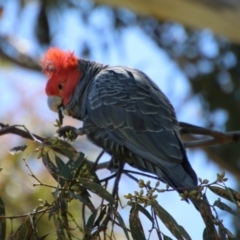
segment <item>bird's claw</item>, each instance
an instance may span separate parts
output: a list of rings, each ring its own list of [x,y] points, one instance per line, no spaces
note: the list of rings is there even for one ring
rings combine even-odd
[[[119,168],[119,164],[120,164],[118,159],[114,157],[112,157],[109,162],[107,166],[107,169],[112,172],[117,172]]]
[[[78,129],[74,127],[70,126],[66,126],[64,127],[63,127],[57,130],[57,133],[59,137],[62,137],[67,138],[71,140],[75,140],[78,136],[79,135],[83,135],[84,133],[83,127]]]

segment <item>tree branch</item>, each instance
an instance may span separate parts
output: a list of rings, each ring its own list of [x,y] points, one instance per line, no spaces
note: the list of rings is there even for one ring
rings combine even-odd
[[[187,123],[181,122],[180,123],[181,131],[180,131],[182,135],[189,134],[194,135],[198,135],[209,136],[212,138],[205,138],[197,140],[187,142],[183,143],[186,148],[201,147],[209,146],[219,144],[226,144],[235,143],[240,141],[240,131],[226,132],[221,132],[208,129],[192,125]],[[33,134],[26,130],[26,128],[22,125],[14,125],[10,126],[2,123],[0,123],[0,137],[1,135],[10,134],[14,134],[30,140],[37,141],[46,145],[51,145],[50,142],[46,141],[46,138],[43,138],[35,134]],[[62,153],[59,149],[53,149],[57,152]],[[19,129],[19,127],[21,127],[25,128],[25,130]],[[99,155],[101,155],[105,152],[101,152],[101,154]]]
[[[41,67],[39,62],[29,56],[25,53],[21,53],[23,52],[20,50],[21,45],[18,46],[13,44],[14,41],[11,41],[11,38],[9,37],[0,36],[0,56],[5,59],[20,66],[28,69],[37,71],[41,71]],[[7,53],[6,48],[10,53],[11,51],[11,55]],[[14,54],[14,58],[13,56]]]
[[[184,145],[186,148],[190,148],[199,147],[205,148],[205,151],[207,151],[206,147],[218,144],[223,145],[221,144],[226,144],[235,143],[240,141],[240,131],[228,132],[220,132],[200,127],[196,126],[186,123],[180,122],[181,130],[181,134],[184,135],[190,134],[193,135],[199,135],[208,136],[208,138],[204,138],[196,140],[185,142]],[[55,152],[65,155],[61,148],[53,147],[51,143],[47,138],[43,138],[39,136],[28,131],[26,127],[22,125],[14,125],[10,126],[2,123],[0,123],[0,135],[10,134],[14,134],[26,139],[28,139],[51,147]],[[105,169],[109,166],[109,161],[101,163],[96,163],[96,164],[91,161],[87,160],[89,164],[93,166],[95,170]],[[233,169],[230,169],[231,172],[237,172]],[[100,157],[101,157],[104,152],[101,152]],[[19,129],[20,127],[25,129]]]
[[[60,148],[54,147],[53,148],[51,142],[46,139],[48,138],[43,138],[35,134],[34,134],[27,130],[27,128],[23,125],[14,125],[10,126],[6,124],[0,123],[0,136],[3,135],[10,134],[14,134],[26,139],[32,140],[45,145],[47,146],[51,146],[54,151],[60,154],[63,154],[64,156],[64,150],[63,152]],[[94,167],[95,170],[104,169],[108,167],[109,161],[97,164],[98,165],[96,167],[92,161],[87,160],[90,165],[95,166]],[[22,127],[26,130],[19,129],[19,127]],[[103,153],[99,154],[102,155]]]
[[[201,147],[219,144],[226,144],[235,143],[240,141],[240,131],[226,132],[215,131],[213,130],[201,127],[186,123],[183,122],[179,122],[181,128],[180,133],[181,131],[181,135],[189,134],[194,135],[198,135],[209,136],[212,138],[205,138],[188,142],[184,143],[185,148]]]

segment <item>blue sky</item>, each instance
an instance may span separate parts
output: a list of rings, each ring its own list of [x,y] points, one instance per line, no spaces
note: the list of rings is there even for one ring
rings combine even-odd
[[[107,9],[103,8],[95,11],[90,20],[91,27],[83,23],[76,25],[75,19],[79,17],[77,11],[65,12],[61,17],[62,22],[56,16],[56,23],[55,36],[53,41],[55,45],[64,49],[74,50],[77,54],[85,42],[89,43],[92,49],[91,56],[91,60],[97,61],[111,65],[125,65],[140,69],[153,79],[167,96],[175,108],[179,120],[198,125],[204,126],[205,122],[201,105],[199,99],[191,96],[191,87],[188,80],[184,74],[172,60],[160,49],[156,45],[138,26],[134,26],[122,31],[121,37],[112,33],[112,26],[107,14]],[[0,67],[0,104],[1,108],[0,117],[1,121],[10,124],[25,124],[33,133],[39,133],[42,131],[41,126],[34,126],[34,119],[37,115],[44,123],[45,131],[54,135],[56,130],[52,125],[57,116],[47,108],[46,97],[44,91],[46,78],[43,74],[22,69],[16,66],[4,65]],[[185,227],[187,231],[193,239],[200,239],[204,226],[199,214],[193,206],[181,201],[177,193],[173,192],[159,195],[159,201],[164,208],[172,214],[179,224]],[[33,35],[29,30],[29,26],[36,15],[37,11],[37,3],[33,1],[20,17],[21,23],[19,29],[15,24],[10,14],[8,19],[0,19],[0,33],[8,34],[15,37],[13,39],[23,51],[30,52],[32,55],[39,56],[43,53],[41,49],[36,49],[36,40]],[[223,171],[214,164],[207,157],[200,149],[188,151],[189,160],[199,177],[213,181],[216,179],[216,174]],[[75,146],[80,148],[90,159],[94,159],[97,154],[98,149],[94,146],[89,144],[84,137],[77,140]],[[206,38],[203,42],[203,50],[207,51],[211,54],[216,54],[216,49],[211,40],[211,33],[207,31]],[[136,186],[129,186],[129,179],[123,178],[121,194],[123,195],[136,189]],[[212,117],[219,122],[220,127],[226,120],[226,114],[220,110]],[[11,12],[15,11],[17,14],[17,8],[14,1],[9,1],[5,10]],[[231,230],[231,222],[229,217],[220,211],[220,217],[225,218],[224,223]],[[229,187],[235,188],[235,180],[228,172],[227,174]],[[78,126],[79,122],[66,117],[63,123]],[[19,140],[15,140],[8,145],[4,145],[3,150],[7,151]],[[211,203],[218,198],[213,196],[209,193]],[[171,235],[163,226],[162,231],[167,235]],[[104,41],[108,43],[108,48],[103,50]],[[124,213],[125,220],[128,221],[127,210]],[[146,222],[146,229],[151,228],[151,224]],[[175,32],[181,35],[181,26]],[[38,161],[35,167],[38,168],[40,163]],[[100,32],[102,39],[98,37]],[[106,155],[104,159],[109,159]],[[99,174],[106,174],[102,172]],[[85,146],[84,150],[81,149]]]

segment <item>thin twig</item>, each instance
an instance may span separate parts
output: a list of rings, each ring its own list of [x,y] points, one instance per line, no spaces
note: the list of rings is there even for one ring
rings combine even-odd
[[[154,217],[153,215],[153,217],[155,220],[155,225],[156,223],[157,227],[155,227],[157,235],[158,235],[159,240],[162,240],[161,232],[160,229],[156,214],[156,213],[152,207]]]
[[[5,216],[0,216],[0,219],[8,219],[12,220],[10,219],[21,218],[26,217],[30,215],[34,216],[35,215],[41,213],[45,213],[50,211],[53,207],[54,206],[51,206],[45,209],[39,210],[35,212],[32,212],[24,214],[19,215]]]
[[[118,207],[118,202],[119,198],[118,193],[119,183],[121,178],[122,172],[123,174],[124,163],[120,161],[119,163],[119,167],[117,172],[116,175],[112,192],[112,196],[115,200],[116,197],[115,205],[114,208],[117,209]],[[108,208],[105,219],[99,227],[97,231],[98,232],[102,231],[106,231],[107,227],[108,224],[111,219],[112,209],[110,208]],[[113,227],[112,225],[112,229],[113,229],[115,221],[112,221]]]
[[[106,151],[102,150],[95,161],[93,165],[93,169],[97,169],[96,168],[98,165],[98,163],[105,152]]]
[[[64,153],[61,148],[56,147],[52,146],[51,142],[46,140],[48,139],[46,138],[44,138],[32,133],[23,125],[14,125],[10,126],[6,124],[0,123],[0,136],[3,135],[10,134],[14,134],[26,139],[32,140],[50,147],[56,152],[61,154],[65,154]],[[97,170],[104,169],[108,166],[109,162],[110,161],[106,161],[106,162],[100,163],[94,168]],[[91,161],[87,160],[88,163],[92,166],[94,163]],[[19,127],[22,127],[26,130],[19,129]],[[100,154],[99,156],[101,157],[102,155]]]
[[[141,172],[129,170],[123,170],[124,175],[125,174],[134,180],[137,181],[134,179],[138,179],[137,178],[133,179],[133,176],[128,173],[130,173],[139,175],[144,176],[149,178],[153,178],[154,179],[159,180],[159,178],[151,175],[150,174],[146,174]],[[138,180],[139,182],[139,179]]]
[[[119,162],[119,167],[117,173],[116,180],[115,178],[114,186],[112,191],[112,195],[114,199],[117,195],[118,198],[118,190],[119,184],[121,177],[122,174],[124,170],[123,171],[124,166],[124,162],[120,161]]]
[[[139,179],[135,177],[130,174],[128,173],[130,172],[125,172],[123,173],[131,179],[138,183],[139,181]]]
[[[235,143],[239,141],[240,139],[240,131],[224,132],[217,131],[201,127],[186,123],[182,122],[179,122],[181,129],[181,131],[180,131],[182,135],[186,134],[199,135],[210,136],[213,138],[201,139],[197,141],[185,143],[185,147],[207,146],[218,144],[226,144]]]
[[[40,186],[51,188],[56,189],[56,186],[49,185],[49,184],[40,183],[38,184],[33,184],[33,187]],[[66,190],[63,188],[57,188],[60,190]]]
[[[105,182],[108,181],[117,176],[117,173],[116,173],[114,174],[113,174],[107,177],[100,180],[99,183]]]
[[[0,137],[1,135],[10,134],[14,134],[30,140],[37,140],[42,143],[46,140],[45,139],[35,134],[30,134],[30,132],[29,131],[25,131],[18,128],[18,127],[22,127],[25,125],[11,125],[13,126],[6,125],[2,123],[0,123],[0,128],[1,126],[0,133]]]

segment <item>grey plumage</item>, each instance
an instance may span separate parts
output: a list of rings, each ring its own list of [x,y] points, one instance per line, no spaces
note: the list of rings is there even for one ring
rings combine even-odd
[[[82,74],[77,87],[68,105],[64,106],[67,113],[71,116],[83,121],[83,128],[80,132],[85,133],[90,140],[110,154],[116,160],[125,162],[138,169],[155,174],[162,181],[169,184],[172,188],[179,188],[178,192],[182,192],[181,187],[190,190],[197,186],[197,177],[188,160],[179,133],[180,128],[176,118],[174,110],[171,104],[166,97],[156,85],[152,82],[150,78],[140,71],[126,67],[111,67],[95,63],[89,61],[79,60],[79,68]],[[192,202],[199,211],[205,223],[207,235],[206,239],[219,239],[214,225],[214,221],[209,204],[205,196],[203,194],[200,199],[191,199]]]
[[[117,159],[125,161],[137,168],[157,175],[159,179],[167,183],[174,188],[193,187],[197,186],[197,178],[195,173],[188,161],[185,150],[181,141],[179,131],[179,126],[172,106],[166,97],[156,85],[145,74],[138,70],[126,67],[111,67],[82,60],[78,64],[83,74],[79,84],[68,106],[65,106],[71,116],[83,121],[83,127],[89,139]]]

